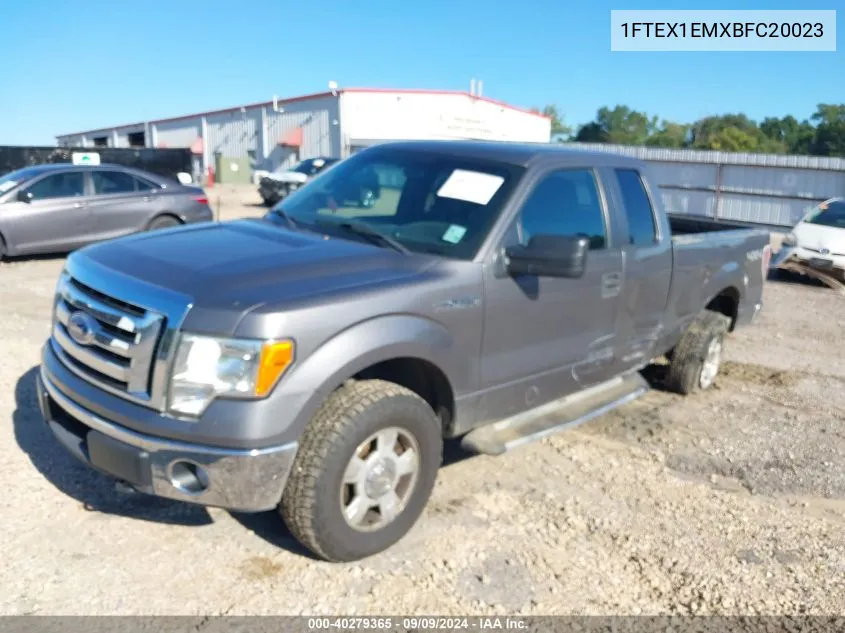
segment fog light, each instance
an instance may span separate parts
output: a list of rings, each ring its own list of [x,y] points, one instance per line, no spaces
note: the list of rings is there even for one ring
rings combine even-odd
[[[182,460],[173,462],[170,466],[170,483],[179,491],[189,495],[197,495],[203,493],[209,486],[209,479],[205,470],[196,463]]]

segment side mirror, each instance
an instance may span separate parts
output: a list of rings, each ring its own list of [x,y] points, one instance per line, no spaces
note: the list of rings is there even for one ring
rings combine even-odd
[[[506,268],[510,275],[532,275],[549,277],[576,278],[583,276],[590,244],[589,239],[583,236],[534,235],[527,245],[515,245],[505,248]]]
[[[18,201],[29,203],[33,200],[33,194],[25,190],[19,190],[16,197]]]

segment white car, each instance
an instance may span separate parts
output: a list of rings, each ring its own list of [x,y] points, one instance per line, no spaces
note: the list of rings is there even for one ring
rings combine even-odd
[[[771,263],[772,268],[779,268],[792,263],[836,278],[839,282],[845,282],[845,198],[831,198],[813,208],[791,231],[783,240],[781,249]]]
[[[317,157],[304,160],[291,169],[281,172],[270,173],[260,179],[258,191],[266,206],[271,206],[309,180],[314,178],[338,162],[338,158],[324,157]]]

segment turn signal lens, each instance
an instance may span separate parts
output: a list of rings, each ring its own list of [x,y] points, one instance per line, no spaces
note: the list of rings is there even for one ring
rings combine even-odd
[[[292,363],[294,359],[294,345],[293,341],[287,340],[265,344],[262,348],[255,388],[255,395],[262,396],[266,394],[273,388],[279,378]]]

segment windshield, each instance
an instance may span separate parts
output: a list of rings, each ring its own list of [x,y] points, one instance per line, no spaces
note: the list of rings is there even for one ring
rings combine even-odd
[[[40,171],[35,168],[29,167],[16,170],[8,173],[0,177],[0,194],[5,193],[13,188],[37,175]]]
[[[268,218],[281,218],[274,210],[280,210],[299,227],[350,239],[349,230],[343,231],[342,223],[353,220],[391,239],[412,252],[430,253],[465,260],[472,259],[495,221],[506,199],[523,170],[518,167],[473,159],[456,158],[448,154],[434,154],[388,148],[366,151],[339,162],[323,174],[283,200],[268,214]]]
[[[845,200],[840,199],[821,204],[803,219],[805,223],[838,228],[845,228]]]

